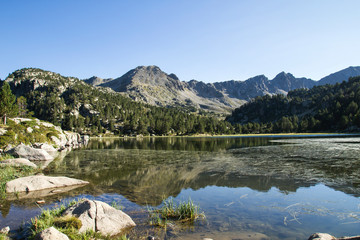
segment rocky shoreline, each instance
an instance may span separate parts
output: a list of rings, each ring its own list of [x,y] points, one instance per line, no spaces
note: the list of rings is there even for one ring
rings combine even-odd
[[[52,124],[35,119],[23,118],[13,118],[12,120],[16,126],[23,123],[32,122],[33,127],[26,127],[26,137],[31,136],[34,130],[38,130],[42,127],[52,130],[55,133],[47,138],[51,141],[43,142],[36,142],[28,144],[21,143],[15,146],[8,144],[1,151],[1,155],[6,155],[10,158],[0,161],[0,166],[21,167],[25,166],[29,168],[38,169],[43,169],[59,155],[63,152],[67,152],[80,147],[87,145],[89,140],[89,136],[63,130],[59,127]],[[38,198],[69,191],[75,188],[88,184],[89,182],[66,177],[55,177],[45,176],[41,173],[24,177],[19,177],[15,176],[13,180],[6,182],[5,186],[6,198],[9,199]],[[10,230],[9,226],[0,230],[0,237],[7,235]],[[4,127],[1,131],[0,136],[5,135],[8,130]],[[38,239],[50,239],[48,237]],[[15,135],[15,139],[20,136]]]
[[[38,124],[33,128],[38,128],[39,126],[43,126],[48,128],[52,128],[57,132],[57,136],[51,136],[50,138],[53,143],[53,148],[60,151],[67,149],[71,149],[78,148],[87,144],[90,138],[88,135],[81,135],[78,133],[67,131],[62,130],[61,127],[53,125],[53,124],[36,119],[24,118],[11,118],[16,124],[20,124],[26,122],[34,121]],[[52,151],[54,150],[51,148],[46,148],[50,144],[42,143],[35,143],[33,147]],[[31,126],[26,129],[30,135],[34,130]],[[8,146],[4,149],[10,150],[11,146]],[[5,133],[3,131],[2,135]]]

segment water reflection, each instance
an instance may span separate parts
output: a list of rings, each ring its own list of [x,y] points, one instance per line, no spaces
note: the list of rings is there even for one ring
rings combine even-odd
[[[210,151],[214,152],[223,150],[227,150],[232,148],[262,146],[272,144],[269,140],[276,139],[271,137],[226,137],[162,137],[157,137],[155,138],[132,138],[118,139],[110,138],[90,141],[90,142],[86,149],[131,149],[154,150],[168,150],[191,151]]]
[[[267,191],[274,186],[284,192],[294,192],[300,187],[312,186],[318,183],[323,183],[336,189],[358,196],[360,192],[358,186],[360,178],[359,169],[360,144],[357,138],[349,150],[349,143],[340,143],[335,139],[326,143],[315,140],[300,139],[296,144],[276,141],[271,138],[209,138],[152,138],[139,141],[132,139],[110,139],[103,141],[92,141],[86,150],[72,152],[60,162],[53,163],[48,170],[49,174],[70,176],[91,182],[94,188],[106,192],[115,192],[123,195],[130,200],[141,205],[158,205],[164,197],[177,196],[184,189],[190,188],[196,190],[207,186],[246,187],[259,191]]]

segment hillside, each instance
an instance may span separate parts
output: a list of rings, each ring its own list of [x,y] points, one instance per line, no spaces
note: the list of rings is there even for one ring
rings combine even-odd
[[[230,124],[211,117],[207,117],[192,113],[183,109],[175,108],[156,107],[138,102],[136,102],[108,88],[100,88],[92,86],[76,78],[70,77],[64,77],[59,74],[34,68],[23,69],[18,70],[9,75],[5,81],[9,83],[12,91],[17,97],[24,96],[27,100],[27,109],[34,112],[34,116],[42,120],[48,121],[56,125],[60,125],[66,130],[71,130],[92,135],[100,135],[104,133],[122,135],[135,135],[142,134],[147,135],[151,134],[158,135],[178,135],[200,133],[222,133],[231,132],[232,128]]]
[[[332,85],[315,86],[313,89],[299,89],[291,91],[286,95],[279,95],[258,97],[246,104],[234,110],[227,120],[233,124],[238,124],[245,125],[246,131],[255,132],[295,132],[318,131],[359,131],[360,127],[360,77],[354,77],[346,81]]]
[[[312,88],[313,86],[339,82],[346,80],[350,77],[356,76],[360,74],[360,67],[351,67],[332,74],[317,81],[306,78],[296,78],[291,73],[280,72],[272,81],[263,75],[256,76],[245,81],[235,81],[235,80],[211,83],[205,83],[200,81],[192,80],[188,82],[180,81],[175,74],[168,74],[164,72],[157,66],[140,66],[129,71],[121,77],[113,79],[102,79],[97,77],[93,77],[84,81],[95,86],[106,87],[111,89],[139,102],[150,104],[156,106],[176,106],[199,109],[223,114],[230,113],[233,109],[258,96],[280,94],[286,94],[292,90],[302,88]]]

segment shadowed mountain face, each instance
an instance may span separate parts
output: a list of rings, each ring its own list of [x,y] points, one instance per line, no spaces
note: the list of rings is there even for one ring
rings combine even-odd
[[[319,81],[315,81],[307,78],[296,78],[292,74],[283,72],[279,73],[274,79],[270,80],[264,75],[256,76],[245,81],[235,81],[235,80],[212,83],[206,83],[194,80],[187,82],[180,81],[175,74],[167,74],[156,66],[140,66],[115,79],[104,79],[93,77],[84,81],[95,86],[108,87],[133,99],[153,105],[164,106],[173,106],[194,107],[200,109],[222,113],[226,113],[248,101],[258,96],[278,94],[287,94],[289,91],[300,88],[311,88],[316,85],[332,84],[337,82],[341,82],[351,77],[360,75],[360,67],[351,67],[332,74],[324,78]]]
[[[333,84],[340,83],[343,81],[345,81],[350,77],[360,76],[360,67],[349,67],[347,68],[342,70],[335,73],[329,75],[323,78],[317,82],[317,85]]]

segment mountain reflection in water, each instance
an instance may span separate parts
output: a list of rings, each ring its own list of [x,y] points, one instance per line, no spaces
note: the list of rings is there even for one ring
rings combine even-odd
[[[49,174],[60,175],[64,174],[91,182],[95,189],[100,189],[104,192],[115,192],[140,205],[159,205],[164,198],[171,196],[175,197],[184,189],[190,188],[196,190],[207,186],[238,187],[247,187],[259,191],[269,191],[273,186],[284,192],[294,192],[300,187],[308,187],[321,182],[343,192],[359,196],[360,139],[356,138],[350,143],[337,138],[327,138],[327,143],[317,138],[303,139],[275,140],[271,138],[145,138],[140,141],[135,139],[108,139],[100,141],[92,141],[86,150],[73,151],[62,160],[51,165],[49,169]]]

